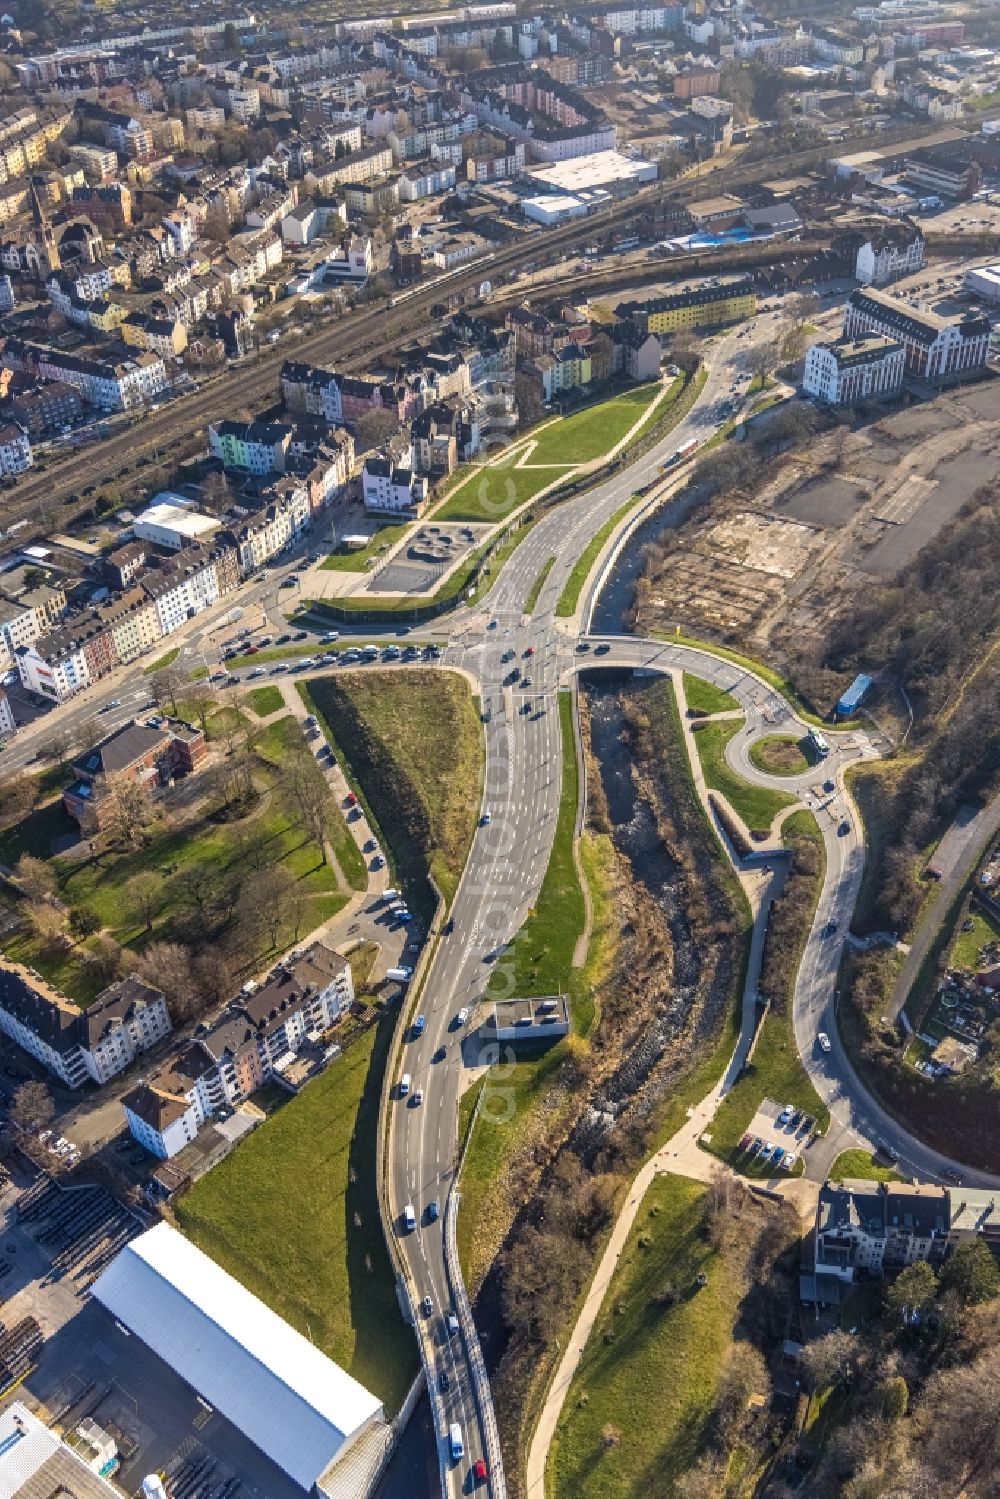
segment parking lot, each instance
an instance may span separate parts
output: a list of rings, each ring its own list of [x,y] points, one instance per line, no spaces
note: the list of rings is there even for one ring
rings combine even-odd
[[[815,1120],[798,1110],[788,1109],[779,1102],[766,1098],[761,1103],[740,1143],[739,1155],[734,1164],[736,1170],[756,1175],[776,1173],[782,1171],[797,1173],[802,1170],[803,1153],[811,1145]]]

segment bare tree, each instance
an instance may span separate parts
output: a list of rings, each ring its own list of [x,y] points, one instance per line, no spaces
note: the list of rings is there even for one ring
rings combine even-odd
[[[748,353],[748,364],[754,376],[763,387],[782,361],[782,352],[780,342],[776,340],[768,340],[758,344],[752,344]]]
[[[164,993],[171,1016],[176,1025],[193,1016],[198,1010],[199,993],[192,969],[191,952],[183,944],[172,942],[154,942],[149,944],[139,958],[137,964],[140,976],[148,983]]]
[[[129,848],[138,848],[144,844],[154,816],[152,796],[147,786],[140,782],[123,781],[112,785],[108,790],[104,813],[104,828],[109,844]]]
[[[201,687],[192,695],[185,698],[183,705],[188,714],[194,718],[204,734],[208,734],[208,720],[219,705],[214,693],[206,687]]]
[[[46,948],[54,948],[67,942],[66,931],[66,919],[64,914],[59,908],[47,901],[42,901],[30,905],[25,912],[26,919],[33,934]]]
[[[162,877],[152,870],[140,870],[128,880],[125,887],[126,895],[132,909],[144,923],[146,932],[152,931],[153,919],[162,902],[164,883]]]
[[[19,1085],[14,1094],[10,1107],[10,1119],[22,1129],[31,1132],[41,1129],[54,1117],[55,1105],[47,1085],[42,1081],[30,1080]]]
[[[285,805],[292,820],[317,847],[321,858],[325,862],[330,810],[330,794],[324,777],[310,754],[302,753],[292,757],[283,768],[282,786]]]
[[[25,853],[18,859],[14,872],[22,892],[30,901],[41,901],[50,900],[56,893],[58,882],[56,872],[51,864],[35,856]]]
[[[802,1355],[802,1371],[810,1389],[819,1390],[838,1383],[848,1371],[857,1356],[859,1348],[858,1339],[849,1333],[835,1330],[807,1344]]]
[[[110,984],[122,976],[126,966],[126,950],[109,934],[105,933],[97,937],[93,946],[86,954],[87,967],[96,977],[98,982],[103,985]]]
[[[177,696],[184,680],[182,675],[175,667],[166,667],[151,674],[148,683],[150,695],[159,706],[168,705],[172,715],[177,717]]]
[[[42,752],[47,760],[58,765],[62,773],[66,773],[74,756],[77,752],[79,747],[77,736],[67,729],[61,728],[55,731],[44,747]]]
[[[282,930],[289,916],[294,878],[285,865],[278,864],[257,871],[243,884],[240,894],[240,924],[250,942],[259,946],[262,933],[272,949],[277,948]]]

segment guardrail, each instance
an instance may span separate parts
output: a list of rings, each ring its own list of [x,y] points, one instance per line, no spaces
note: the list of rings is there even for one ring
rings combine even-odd
[[[451,1287],[453,1302],[465,1346],[486,1447],[489,1490],[494,1499],[506,1499],[507,1492],[500,1439],[489,1381],[457,1253],[457,1219],[460,1194],[453,1182],[445,1209],[445,1265]]]

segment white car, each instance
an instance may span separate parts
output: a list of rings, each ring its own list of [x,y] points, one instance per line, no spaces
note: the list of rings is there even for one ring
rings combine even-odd
[[[466,1005],[457,1012],[455,1019],[455,1024],[457,1028],[463,1027],[467,1023],[469,1016],[469,1008]]]
[[[817,1040],[821,1050],[826,1053],[831,1052],[831,1042],[827,1033],[821,1031],[818,1033]]]
[[[263,666],[257,666],[249,674],[251,678],[258,678],[267,675],[267,668]]]

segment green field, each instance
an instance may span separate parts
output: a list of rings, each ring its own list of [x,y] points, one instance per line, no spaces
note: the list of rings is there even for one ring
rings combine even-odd
[[[709,721],[693,736],[707,786],[723,794],[751,831],[767,832],[778,812],[793,804],[796,798],[780,791],[750,785],[731,769],[725,757],[725,748],[743,726],[743,719]]]
[[[281,709],[285,701],[278,687],[271,685],[251,689],[246,695],[247,701],[254,713],[261,717],[267,717]]]
[[[872,1153],[859,1148],[844,1151],[839,1154],[828,1172],[829,1179],[835,1181],[850,1179],[890,1182],[903,1180],[900,1174],[890,1167],[880,1165]]]
[[[717,1254],[698,1227],[706,1188],[676,1176],[660,1175],[648,1189],[605,1296],[601,1311],[571,1384],[548,1459],[546,1493],[553,1499],[666,1499],[698,1453],[715,1400],[716,1387],[732,1342],[746,1283],[738,1269],[739,1257]],[[672,1306],[657,1304],[666,1289],[677,1294]],[[698,1274],[707,1277],[704,1287],[695,1286]]]
[[[458,484],[440,507],[433,510],[431,518],[436,522],[460,521],[496,524],[548,486],[570,471],[569,467],[555,468],[516,468],[523,449],[519,449],[501,464],[480,467],[466,480]]]
[[[796,735],[779,734],[765,736],[753,742],[749,751],[750,762],[758,769],[771,775],[798,775],[808,770],[815,760],[806,753],[805,742]]]
[[[740,706],[736,699],[728,692],[712,683],[686,672],[683,675],[683,687],[685,699],[688,707],[698,712],[708,715],[739,710]]]
[[[401,1318],[379,1216],[376,1187],[378,1111],[382,1078],[395,1016],[392,1012],[357,1040],[299,1095],[268,1120],[174,1205],[180,1226],[194,1242],[383,1401],[389,1414],[397,1410],[419,1366],[415,1343]]]
[[[148,830],[146,846],[129,851],[98,851],[82,859],[52,858],[50,862],[58,877],[58,896],[67,906],[82,905],[97,914],[106,930],[121,943],[140,948],[152,941],[176,939],[174,924],[190,886],[206,878],[216,890],[241,879],[240,837],[258,831],[309,898],[299,931],[307,933],[341,909],[347,898],[318,849],[290,821],[279,800],[281,766],[288,755],[302,745],[301,731],[290,715],[269,725],[255,742],[256,780],[261,790],[268,792],[258,810],[236,823],[219,823],[202,813],[186,821],[156,823]],[[88,944],[77,945],[65,954],[40,948],[38,940],[19,933],[4,942],[8,955],[31,964],[72,998],[87,1004],[102,986],[87,969]],[[75,826],[57,801],[38,810],[6,836],[1,850],[8,855],[17,848],[45,855],[52,837],[72,831]],[[163,881],[150,932],[134,909],[126,888],[133,875],[150,870]],[[290,924],[278,941],[282,951],[296,939]]]
[[[571,571],[556,606],[555,613],[556,617],[571,617],[576,611],[582,590],[597,559],[609,538],[627,514],[638,502],[639,496],[634,496],[619,507],[590,540]]]
[[[973,970],[980,966],[981,951],[986,944],[1000,940],[1000,925],[989,915],[976,909],[971,909],[966,919],[971,923],[970,929],[966,931],[959,929],[950,954],[950,961],[953,966]]]
[[[377,531],[370,541],[365,547],[355,549],[343,548],[329,555],[321,565],[321,570],[359,572],[367,571],[370,563],[388,551],[410,528],[408,524],[386,526]]]
[[[557,558],[553,555],[546,562],[540,570],[534,582],[524,605],[524,613],[531,615],[536,605],[543,586]]]
[[[399,880],[414,887],[413,898],[428,915],[434,905],[425,881],[431,875],[447,902],[451,902],[468,854],[480,809],[485,746],[477,706],[466,680],[456,674],[420,668],[396,673],[375,669],[311,681],[307,692],[333,743],[339,747],[392,855]]]
[[[663,390],[658,380],[629,389],[620,395],[544,425],[534,434],[537,444],[528,461],[532,464],[559,464],[578,465],[598,459],[615,447],[650,407]],[[684,386],[679,379],[671,389]]]

